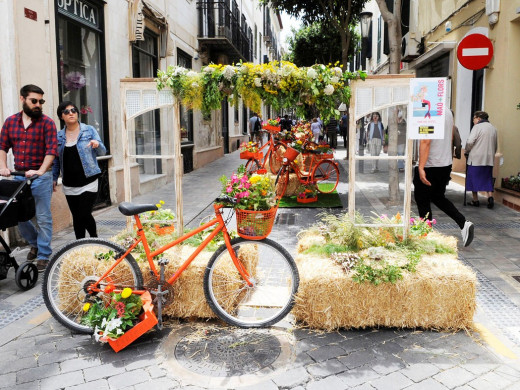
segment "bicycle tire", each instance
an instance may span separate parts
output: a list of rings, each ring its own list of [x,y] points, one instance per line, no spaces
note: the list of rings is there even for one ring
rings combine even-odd
[[[244,328],[263,327],[268,327],[282,320],[290,311],[294,304],[299,282],[299,275],[295,262],[289,253],[279,244],[269,239],[259,240],[250,240],[242,238],[236,238],[230,241],[232,247],[239,257],[251,276],[254,286],[249,288],[235,267],[224,243],[213,255],[209,262],[204,275],[204,290],[207,302],[215,314],[228,324]]]
[[[254,159],[249,159],[246,164],[245,167],[246,172],[250,174],[255,173],[259,168],[260,170],[260,164],[258,160]]]
[[[279,171],[277,177],[275,181],[275,194],[277,198],[281,199],[284,195],[286,191],[289,181],[289,167],[284,165]]]
[[[89,334],[93,333],[93,329],[80,323],[84,305],[87,297],[86,288],[89,284],[95,282],[114,262],[113,258],[106,260],[100,260],[96,258],[96,254],[113,252],[117,254],[126,252],[122,247],[105,239],[93,238],[85,238],[67,244],[60,248],[51,258],[44,274],[42,289],[44,301],[49,311],[56,320],[66,327],[75,332]],[[127,287],[134,289],[141,289],[143,284],[143,276],[137,263],[131,255],[127,255],[117,267],[109,274],[107,282],[115,285],[118,290]],[[99,297],[103,298],[103,293],[99,293]]]
[[[276,144],[278,145],[275,145],[269,156],[269,164],[270,170],[272,174],[277,174],[282,166],[283,164],[283,159],[286,149],[285,145],[281,144]]]
[[[339,182],[339,170],[337,164],[332,161],[328,160],[321,160],[317,165],[312,172],[312,176],[313,180],[317,182],[317,187],[319,192],[324,193],[332,193],[336,189]]]

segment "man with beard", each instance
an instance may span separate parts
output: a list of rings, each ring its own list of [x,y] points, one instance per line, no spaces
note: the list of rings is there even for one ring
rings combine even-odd
[[[14,156],[14,167],[16,171],[24,171],[26,177],[38,176],[31,184],[32,193],[35,200],[37,229],[31,221],[20,222],[18,226],[21,234],[28,242],[31,247],[26,259],[31,260],[37,259],[37,266],[39,271],[43,271],[47,265],[51,251],[52,227],[51,198],[53,190],[53,185],[51,168],[54,159],[57,154],[57,131],[54,121],[42,113],[43,97],[44,91],[37,86],[29,84],[20,89],[20,100],[24,106],[22,111],[7,118],[0,132],[0,176],[10,176],[11,172],[7,165],[7,153],[11,148]],[[24,180],[24,178],[16,176],[14,180]]]

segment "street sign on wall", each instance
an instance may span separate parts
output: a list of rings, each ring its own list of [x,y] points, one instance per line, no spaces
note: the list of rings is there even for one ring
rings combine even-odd
[[[488,65],[493,55],[493,46],[491,40],[483,34],[471,34],[460,40],[457,50],[457,58],[461,65],[468,69],[473,70],[481,69]]]

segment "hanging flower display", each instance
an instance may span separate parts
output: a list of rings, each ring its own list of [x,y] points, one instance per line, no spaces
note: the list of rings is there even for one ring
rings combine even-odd
[[[78,90],[82,88],[86,85],[86,80],[84,75],[77,71],[68,72],[65,76],[64,82],[64,86],[70,91],[74,90]]]

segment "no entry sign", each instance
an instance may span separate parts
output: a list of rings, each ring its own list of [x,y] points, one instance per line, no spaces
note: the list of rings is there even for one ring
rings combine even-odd
[[[476,70],[481,69],[488,65],[493,55],[493,45],[489,38],[481,34],[470,34],[460,41],[457,51],[457,57],[461,65],[470,70]]]

